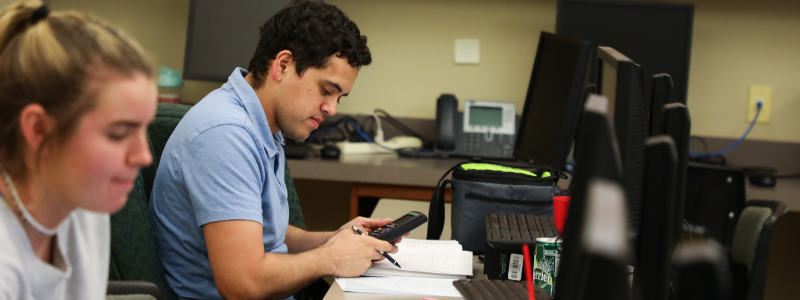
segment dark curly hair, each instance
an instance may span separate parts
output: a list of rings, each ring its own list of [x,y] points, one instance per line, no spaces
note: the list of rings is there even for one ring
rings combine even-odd
[[[368,38],[361,34],[356,24],[352,21],[338,8],[329,4],[304,0],[293,0],[290,5],[284,8],[266,22],[260,29],[260,39],[253,57],[250,62],[248,70],[253,76],[256,88],[263,84],[265,75],[268,71],[271,63],[280,51],[290,50],[296,63],[296,72],[300,76],[309,68],[324,68],[329,62],[329,58],[333,55],[346,58],[351,66],[358,67],[371,64],[372,60],[370,51],[366,44]]]

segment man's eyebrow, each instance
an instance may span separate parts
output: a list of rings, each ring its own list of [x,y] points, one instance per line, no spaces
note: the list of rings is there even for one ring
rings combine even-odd
[[[129,121],[122,120],[124,121],[118,121],[111,124],[111,127],[116,127],[120,126],[127,127],[138,127],[142,125],[143,124],[141,122]]]
[[[331,86],[337,90],[340,94],[342,91],[342,89],[339,84],[336,83],[329,80],[322,80],[322,82],[321,83],[326,85]],[[349,94],[348,92],[347,94],[343,94],[342,96],[348,96]]]

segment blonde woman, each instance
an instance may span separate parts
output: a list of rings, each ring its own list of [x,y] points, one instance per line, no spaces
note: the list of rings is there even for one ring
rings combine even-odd
[[[155,116],[157,90],[152,77],[152,66],[138,44],[116,28],[102,21],[77,12],[51,12],[39,1],[23,1],[5,8],[0,14],[0,175],[0,299],[104,299],[107,282],[110,244],[109,215],[124,205],[140,167],[150,164],[152,160],[145,134],[147,126]]]

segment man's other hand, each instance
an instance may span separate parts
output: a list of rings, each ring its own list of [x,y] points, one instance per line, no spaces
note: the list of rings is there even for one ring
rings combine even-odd
[[[373,261],[380,260],[384,258],[378,251],[381,251],[393,253],[397,251],[397,247],[385,241],[379,240],[369,236],[364,236],[356,234],[351,228],[347,230],[341,230],[324,245],[319,249],[323,254],[322,260],[331,264],[334,276],[347,277],[354,277],[362,275],[371,265]]]

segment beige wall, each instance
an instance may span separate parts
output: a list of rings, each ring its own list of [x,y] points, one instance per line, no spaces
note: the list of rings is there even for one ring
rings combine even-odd
[[[352,113],[379,107],[399,116],[434,118],[435,98],[442,92],[453,92],[460,99],[481,99],[516,102],[519,110],[523,105],[539,31],[555,31],[556,0],[523,1],[424,1],[391,1],[329,0],[346,11],[368,37],[375,59],[374,65],[364,68],[350,97],[342,102],[339,112]],[[729,1],[698,0],[666,2],[692,2],[696,4],[688,101],[693,123],[692,135],[738,137],[747,129],[746,114],[747,93],[750,85],[768,85],[773,87],[772,113],[770,125],[756,125],[749,137],[758,139],[800,142],[800,67],[800,1]],[[479,38],[481,42],[481,65],[457,65],[453,63],[453,42],[454,38]]]
[[[46,1],[53,10],[74,9],[91,13],[119,26],[139,41],[145,49],[149,51],[159,66],[165,66],[182,71],[183,68],[189,5],[189,0],[147,0],[125,1],[85,0],[51,0]],[[211,91],[219,87],[223,83],[188,80],[184,82],[183,98],[195,103]]]
[[[515,102],[521,110],[526,91],[539,31],[555,31],[556,0],[500,1],[474,0],[399,0],[387,1],[353,0],[327,0],[343,9],[369,38],[369,45],[374,55],[373,65],[363,68],[351,95],[341,102],[339,113],[356,113],[381,107],[396,116],[434,118],[435,100],[442,92],[455,93],[459,99],[479,99]],[[753,84],[773,86],[771,121],[769,125],[757,125],[749,137],[757,139],[800,142],[800,57],[800,1],[695,0],[679,1],[667,0],[667,2],[692,2],[696,4],[688,104],[692,114],[694,135],[736,138],[744,132],[748,124],[745,119],[748,87]],[[74,8],[89,11],[122,26],[154,54],[160,64],[182,70],[189,0],[106,1],[102,0],[51,0],[53,9]],[[479,38],[481,42],[481,65],[455,65],[452,59],[455,38]],[[183,98],[194,103],[221,84],[187,80]],[[1,5],[12,1],[0,0]]]

